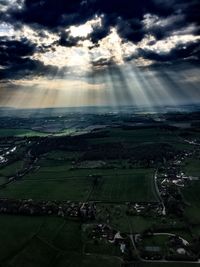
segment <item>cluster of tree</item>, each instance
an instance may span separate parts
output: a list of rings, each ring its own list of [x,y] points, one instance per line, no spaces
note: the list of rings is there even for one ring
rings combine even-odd
[[[80,137],[76,137],[65,136],[61,137],[43,137],[45,138],[40,137],[36,137],[32,138],[33,143],[32,144],[30,150],[31,148],[31,154],[35,156],[36,156],[49,152],[53,150],[58,150],[77,151],[83,151],[88,148],[87,147],[88,145],[87,140],[84,139]]]
[[[70,202],[50,201],[35,201],[31,199],[18,200],[6,199],[0,199],[0,214],[4,214],[25,215],[33,215],[31,216],[38,215],[52,215],[64,217],[77,217],[81,218],[90,219],[92,220],[95,219],[96,211],[96,205],[93,203],[80,203]]]
[[[190,113],[169,113],[165,115],[165,119],[168,121],[172,121],[181,122],[185,121],[186,122],[193,120],[200,120],[200,112],[194,112]]]
[[[145,162],[146,161],[150,163],[151,161],[158,162],[162,162],[166,160],[172,159],[177,152],[174,148],[174,147],[168,144],[164,143],[148,144],[140,145],[135,147],[127,145],[123,143],[113,143],[109,144],[109,150],[107,144],[102,144],[92,145],[84,154],[82,158],[84,160],[99,160],[122,159],[129,159],[133,161],[141,161]]]

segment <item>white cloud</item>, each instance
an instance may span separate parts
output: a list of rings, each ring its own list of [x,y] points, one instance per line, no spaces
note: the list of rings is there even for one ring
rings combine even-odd
[[[5,0],[7,1],[2,1],[4,2],[3,5],[0,1],[0,11],[6,12],[7,10],[11,8],[17,10],[15,9],[20,9],[22,8],[24,4],[24,0],[17,0],[19,1],[13,0]]]
[[[152,14],[146,14],[144,15],[143,24],[145,29],[148,30],[152,29],[153,28],[163,28],[175,24],[173,23],[178,23],[184,21],[184,16],[179,14],[180,15],[172,15],[165,18],[162,18],[156,15]]]
[[[197,25],[193,23],[189,24],[188,26],[180,28],[180,29],[173,31],[172,30],[172,35],[186,35],[195,33],[200,27],[197,27]]]
[[[0,24],[0,37],[5,37],[3,36],[8,37],[9,37],[13,36],[15,32],[13,27],[12,25],[8,23],[3,22],[1,23]]]
[[[168,53],[173,49],[179,45],[186,45],[189,43],[194,42],[194,43],[200,40],[200,36],[196,36],[191,34],[186,34],[188,35],[175,35],[165,38],[166,39],[156,41],[155,37],[154,37],[151,35],[146,35],[144,39],[138,44],[138,47],[143,48],[141,49],[147,50],[158,53],[159,54],[164,54]],[[151,42],[153,41],[155,42],[151,45],[148,44]]]
[[[87,37],[91,32],[92,34],[93,28],[94,27],[101,27],[102,25],[101,17],[95,16],[95,18],[86,22],[87,23],[77,26],[72,26],[69,28],[70,34],[73,37]],[[68,29],[67,30],[68,32]]]

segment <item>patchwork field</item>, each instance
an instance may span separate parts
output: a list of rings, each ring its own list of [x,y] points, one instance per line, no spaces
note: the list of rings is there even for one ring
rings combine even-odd
[[[83,169],[73,168],[69,161],[65,160],[52,160],[44,159],[37,163],[38,166],[32,171],[21,179],[10,184],[0,190],[0,197],[19,198],[47,199],[70,200],[74,200],[81,201],[89,199],[92,200],[117,202],[118,201],[157,201],[157,199],[154,191],[153,176],[153,170],[149,169],[119,169],[115,170],[109,169],[96,169],[95,171],[91,169]],[[17,162],[1,170],[3,175],[7,175],[12,172],[13,168],[15,169],[21,165]],[[98,183],[94,185],[94,178],[91,174],[99,175],[100,177]]]
[[[121,266],[121,262],[119,259],[106,256],[87,256],[83,256],[81,252],[83,248],[80,223],[76,222],[71,222],[60,218],[48,217],[29,217],[7,216],[0,216],[0,263],[0,267],[19,267],[26,266],[33,267],[56,266],[63,267],[67,266],[84,267],[93,266],[92,263],[96,266],[104,266],[108,267],[117,266]]]
[[[194,264],[149,262],[136,262],[132,264],[125,264],[127,255],[132,262],[132,256],[139,260],[140,251],[147,246],[159,246],[163,255],[167,253],[167,241],[165,236],[161,236],[145,238],[146,233],[170,232],[193,242],[194,237],[200,233],[199,227],[200,219],[199,211],[200,207],[200,181],[190,181],[181,191],[186,206],[183,216],[178,216],[174,214],[161,215],[162,206],[156,192],[154,179],[155,171],[165,167],[177,154],[181,160],[186,150],[192,151],[193,146],[185,141],[180,134],[182,129],[160,128],[156,127],[141,129],[106,128],[100,133],[96,132],[73,139],[66,137],[71,131],[65,130],[48,138],[42,138],[49,134],[26,130],[5,129],[0,131],[0,137],[11,135],[21,137],[10,140],[12,147],[19,142],[23,142],[19,146],[20,154],[13,158],[8,165],[0,168],[0,186],[8,181],[10,177],[14,177],[9,184],[0,187],[0,198],[17,199],[50,200],[69,200],[76,202],[95,201],[96,205],[95,215],[92,219],[78,215],[78,217],[62,217],[53,217],[53,215],[37,217],[37,216],[0,215],[0,267],[103,267],[190,267]],[[130,255],[122,253],[119,245],[111,243],[105,232],[101,235],[94,237],[92,227],[101,225],[108,227],[112,233],[120,232],[130,240]],[[188,175],[198,177],[200,169],[199,161],[194,154],[190,158],[175,167],[180,168]],[[143,241],[141,249],[135,249],[129,235],[141,234]],[[137,206],[142,210],[137,210],[132,202],[144,202]],[[87,237],[84,229],[89,225],[91,229]],[[191,232],[190,222],[195,223]],[[190,136],[196,135],[191,132]],[[21,170],[22,176],[18,175]]]

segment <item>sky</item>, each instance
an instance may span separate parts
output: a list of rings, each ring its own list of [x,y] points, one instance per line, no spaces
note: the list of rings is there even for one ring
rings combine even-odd
[[[6,107],[27,108],[98,106],[112,106],[119,107],[125,105],[143,106],[174,105],[200,103],[200,0],[194,0],[41,0],[0,0],[0,106]]]

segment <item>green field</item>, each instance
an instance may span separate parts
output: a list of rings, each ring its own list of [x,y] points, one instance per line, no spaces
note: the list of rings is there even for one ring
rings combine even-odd
[[[159,218],[151,217],[146,218],[142,216],[128,216],[126,213],[127,208],[126,205],[118,204],[101,204],[101,203],[97,205],[98,210],[97,215],[97,222],[101,223],[105,222],[108,217],[108,213],[109,215],[109,223],[113,228],[126,233],[141,233],[146,230],[151,228],[157,224],[160,226],[161,225],[161,221]]]
[[[96,254],[103,255],[111,256],[116,256],[120,257],[121,255],[121,253],[119,247],[114,245],[110,243],[105,239],[96,241],[91,239],[89,240],[85,240],[84,245],[84,253]]]
[[[151,216],[149,215],[145,216],[139,215],[127,215],[126,210],[127,212],[127,205],[118,203],[109,204],[107,203],[97,203],[97,214],[96,219],[99,224],[105,222],[109,214],[109,224],[115,229],[117,229],[122,232],[129,233],[135,233],[133,234],[142,233],[148,229],[154,229],[155,232],[168,232],[170,227],[172,233],[176,234],[177,233],[189,240],[192,239],[187,230],[187,227],[185,223],[182,218],[168,218],[164,219],[156,215]]]
[[[189,159],[191,160],[186,160],[185,164],[183,168],[183,169],[187,175],[191,176],[198,177],[200,178],[200,160],[198,159]]]
[[[91,183],[89,179],[69,179],[66,181],[41,181],[23,180],[7,185],[7,187],[0,190],[0,197],[23,199],[30,198],[34,199],[51,200],[67,200],[82,201],[86,201],[90,192],[91,188]]]
[[[23,161],[21,160],[17,160],[19,161],[15,161],[15,162],[4,167],[0,169],[0,176],[8,177],[14,175],[18,172],[23,168]]]
[[[54,164],[55,164],[55,160],[58,161],[64,160],[66,161],[70,161],[76,159],[78,159],[82,154],[81,152],[71,151],[64,151],[58,150],[55,150],[51,151],[45,155],[45,159],[50,160],[54,160]],[[44,166],[44,163],[43,164]]]
[[[166,263],[152,262],[154,263],[148,262],[149,263],[142,262],[144,263],[139,263],[129,264],[125,267],[194,267],[200,265],[196,263],[177,263],[179,262]]]
[[[1,137],[12,136],[22,137],[27,136],[27,137],[38,136],[48,136],[49,134],[41,132],[35,131],[28,129],[0,129],[0,135]]]
[[[21,198],[46,199],[71,200],[83,201],[89,197],[90,200],[95,200],[116,202],[121,201],[156,201],[157,199],[154,191],[153,176],[153,170],[149,169],[120,169],[116,170],[108,169],[96,169],[95,171],[90,169],[71,169],[71,165],[67,162],[62,160],[60,161],[42,160],[40,168],[27,174],[23,179],[10,184],[5,188],[0,190],[0,197]],[[94,173],[101,176],[100,180],[97,185],[94,186],[94,178],[89,176]],[[7,166],[8,170],[13,169],[13,166]]]
[[[106,177],[102,177],[99,182],[95,187],[90,197],[91,200],[110,201],[149,201],[155,201],[157,200],[156,196],[154,192],[153,181],[153,172],[150,170],[136,169],[138,170],[133,170],[128,174],[124,174],[119,172],[110,176]]]
[[[2,176],[0,176],[0,185],[1,185],[7,182],[7,181],[6,177]]]
[[[189,182],[182,191],[183,196],[186,203],[185,215],[189,220],[190,222],[195,223],[200,223],[200,216],[199,212],[200,206],[200,194],[199,196],[200,188],[200,160],[198,159],[188,159],[190,160],[186,160],[185,165],[184,163],[183,169],[186,174],[190,176],[199,178],[199,180]]]
[[[70,266],[79,267],[81,266],[86,267],[95,265],[96,266],[103,266],[108,267],[117,266],[121,267],[121,262],[119,259],[111,257],[90,255],[91,256],[83,255],[82,253],[83,247],[80,223],[73,221],[67,221],[61,218],[48,217],[29,217],[7,216],[0,216],[0,267],[47,267],[56,266],[63,267]]]
[[[27,136],[25,137],[40,136],[38,137],[53,135],[58,136],[62,136],[69,135],[75,132],[75,129],[65,129],[56,133],[37,131],[29,129],[17,129],[13,128],[9,129],[9,128],[7,129],[0,129],[0,137],[12,136],[21,137]]]
[[[182,191],[183,196],[185,201],[187,205],[186,204],[185,214],[189,221],[193,223],[200,223],[200,212],[199,214],[200,206],[200,193],[199,195],[200,189],[200,180],[196,181],[191,181],[190,184],[185,187]]]
[[[75,254],[69,253],[71,254],[66,253],[65,254],[61,254],[56,263],[56,267],[69,267],[67,266],[74,267],[103,267],[101,266],[108,267],[122,267],[122,260],[118,257],[114,257],[106,255],[101,256],[99,255],[91,255],[93,254],[82,255],[74,253]]]

